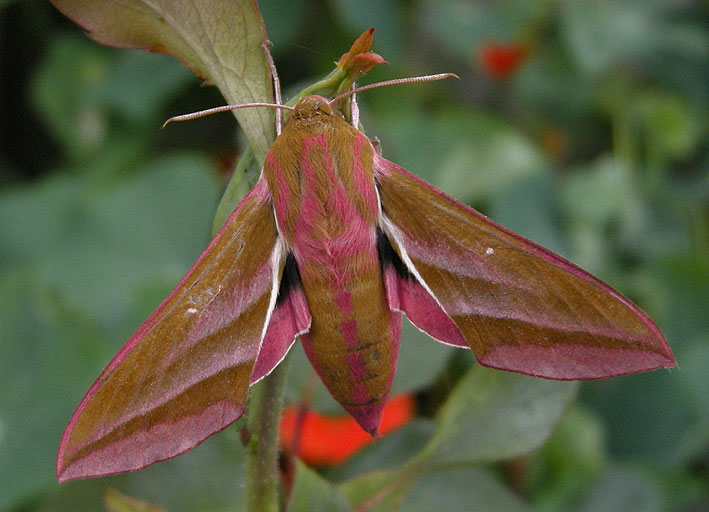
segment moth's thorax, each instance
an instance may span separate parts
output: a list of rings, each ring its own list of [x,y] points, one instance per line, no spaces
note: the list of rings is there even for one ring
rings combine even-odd
[[[311,237],[313,242],[330,240],[360,224],[374,226],[379,216],[379,205],[374,180],[374,151],[369,139],[335,114],[325,99],[317,96],[309,96],[299,102],[286,125],[269,152],[264,163],[264,175],[273,199],[278,228],[288,246],[293,247],[296,237]]]

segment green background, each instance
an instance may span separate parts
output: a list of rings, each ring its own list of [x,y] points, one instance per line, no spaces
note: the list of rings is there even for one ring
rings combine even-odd
[[[440,472],[416,486],[406,498],[406,510],[558,510],[689,511],[709,508],[709,142],[709,14],[706,2],[657,0],[558,1],[288,1],[259,1],[286,95],[323,76],[362,30],[376,26],[373,49],[392,64],[373,70],[365,82],[450,70],[462,80],[369,91],[359,96],[366,133],[382,140],[383,155],[514,230],[564,255],[632,298],[654,318],[667,337],[678,361],[677,369],[584,384],[550,441],[528,456],[509,463]],[[59,486],[53,474],[58,439],[72,411],[100,369],[174,285],[207,244],[213,212],[229,173],[231,158],[242,149],[234,117],[225,114],[159,130],[166,117],[224,103],[216,89],[206,87],[175,59],[143,52],[109,49],[95,44],[47,2],[0,2],[0,490],[0,510],[97,510],[107,486],[176,510],[239,510],[243,489],[238,427],[229,428],[186,455],[135,474]],[[396,391],[428,388],[460,354],[405,326]],[[340,481],[367,470],[389,467],[416,453],[416,442],[430,433],[430,420],[423,418],[341,467],[324,472],[329,480]],[[506,79],[495,77],[481,65],[480,53],[494,41],[520,43],[530,49],[526,61]],[[311,371],[296,353],[287,395],[299,401]],[[338,412],[320,389],[314,403],[325,412]]]

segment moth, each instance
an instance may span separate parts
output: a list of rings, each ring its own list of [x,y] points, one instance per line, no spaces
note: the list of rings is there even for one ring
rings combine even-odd
[[[400,342],[402,314],[434,339],[453,346],[472,349],[480,365],[551,379],[596,379],[673,366],[675,362],[666,340],[652,320],[627,298],[574,264],[499,225],[378,154],[369,138],[337,114],[336,101],[309,95],[298,102],[267,155],[259,181],[244,198],[187,274],[100,374],[72,416],[60,443],[56,470],[60,481],[136,470],[187,451],[243,415],[250,385],[271,373],[299,337],[308,358],[331,394],[365,431],[375,434],[394,376]]]

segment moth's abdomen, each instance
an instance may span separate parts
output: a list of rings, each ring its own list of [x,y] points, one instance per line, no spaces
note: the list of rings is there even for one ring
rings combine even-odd
[[[306,296],[313,318],[310,333],[301,337],[305,351],[313,365],[332,394],[359,422],[366,430],[373,431],[378,424],[380,412],[392,383],[398,349],[401,314],[391,312],[388,307],[378,261],[373,261],[345,262],[350,264],[348,269],[331,266],[331,273],[310,276],[303,281]]]

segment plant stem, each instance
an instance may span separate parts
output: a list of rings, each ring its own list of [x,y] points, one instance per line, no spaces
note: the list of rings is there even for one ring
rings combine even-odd
[[[247,411],[247,427],[249,435],[246,450],[245,464],[246,470],[246,488],[247,510],[251,512],[277,512],[279,508],[279,485],[280,481],[277,463],[279,450],[278,429],[287,374],[288,357],[286,357],[273,372],[251,388]]]

